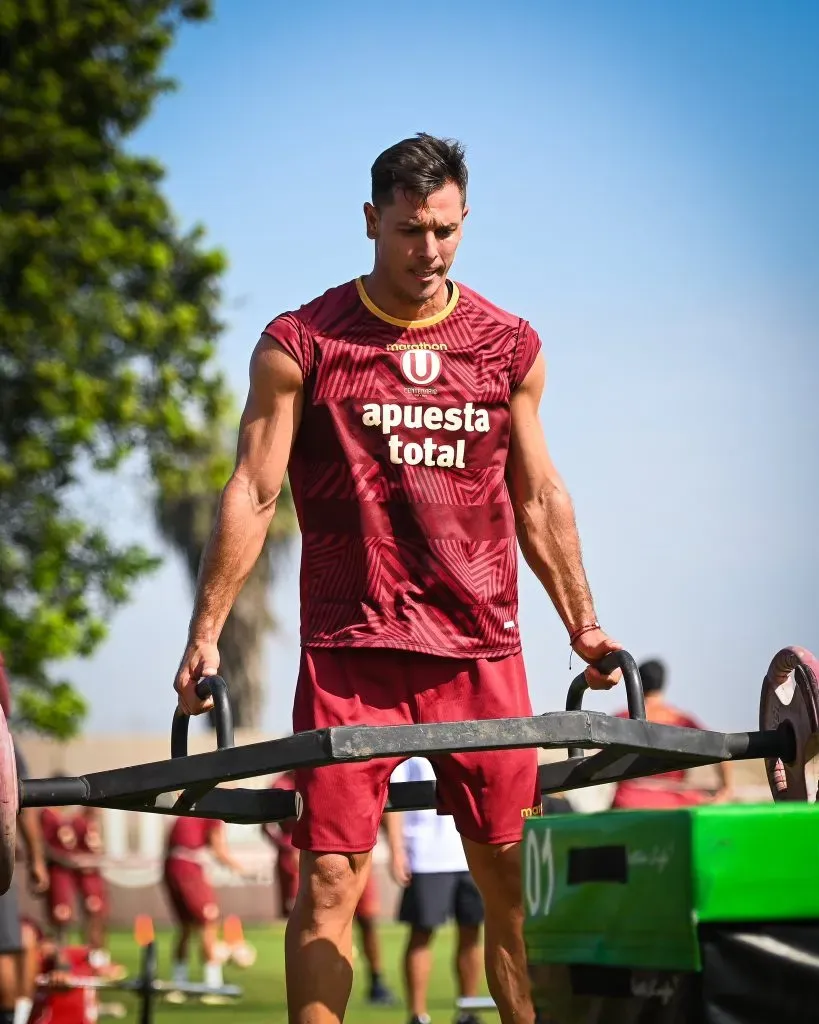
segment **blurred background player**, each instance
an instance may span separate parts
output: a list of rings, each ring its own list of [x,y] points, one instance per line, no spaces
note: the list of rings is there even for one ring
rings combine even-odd
[[[106,944],[106,921],[108,909],[107,887],[101,872],[103,846],[98,810],[93,808],[67,807],[42,808],[40,819],[48,868],[47,906],[49,918],[59,944],[67,942],[69,928],[74,923],[77,902],[81,908],[84,940],[90,949],[90,958],[100,975],[111,980],[121,979],[127,973],[123,965],[112,963]]]
[[[371,873],[356,908],[355,918],[359,929],[362,952],[369,971],[367,1000],[370,1004],[384,1006],[395,1005],[398,1000],[383,980],[381,950],[377,923],[380,907],[377,885]],[[277,850],[275,873],[282,917],[287,918],[292,910],[298,893],[299,881],[299,850],[292,844],[292,834],[296,819],[286,819],[279,822],[266,823],[262,827],[264,834]],[[295,787],[294,772],[285,772],[272,782],[271,788],[293,791]]]
[[[733,799],[732,766],[728,761],[714,765],[719,779],[719,788],[715,794],[686,781],[686,770],[682,769],[644,778],[621,782],[617,785],[612,808],[663,809],[695,805],[711,802],[727,802]],[[706,728],[696,718],[668,703],[664,697],[667,675],[666,665],[657,659],[650,659],[638,666],[645,696],[646,716],[648,721],[682,728],[699,729]],[[620,712],[617,717],[629,717],[627,712]]]
[[[403,890],[398,918],[410,926],[404,957],[404,975],[410,1024],[429,1024],[427,997],[432,964],[431,943],[435,930],[454,917],[458,929],[454,968],[458,997],[477,997],[484,962],[481,937],[484,909],[480,893],[470,874],[461,839],[451,815],[439,815],[433,808],[402,813],[390,812],[385,817],[390,849],[391,874]],[[391,775],[392,782],[420,782],[436,779],[432,765],[426,758],[414,757],[400,764]],[[464,1012],[457,1016],[458,1024],[478,1024],[478,1017]]]
[[[29,1017],[35,992],[37,962],[35,949],[25,943],[20,911],[16,872],[10,888],[0,896],[0,1024],[25,1024]],[[32,894],[41,895],[48,888],[48,875],[37,811],[33,808],[23,808],[18,815],[18,833],[25,851],[29,886]],[[0,654],[0,706],[7,721],[11,717],[12,705],[11,692],[2,654]],[[18,778],[28,778],[28,769],[24,758],[15,743],[15,759]]]
[[[170,829],[167,838],[163,877],[164,888],[178,929],[173,949],[173,981],[186,981],[189,977],[188,964],[192,937],[197,936],[203,965],[204,983],[211,987],[222,987],[224,955],[218,940],[220,912],[215,893],[207,872],[208,863],[211,858],[237,874],[246,875],[243,865],[231,855],[227,847],[224,822],[190,817],[178,817]],[[185,997],[179,993],[168,993],[168,1001],[183,1001]],[[222,1001],[217,995],[202,997],[204,1002],[216,1003]]]
[[[273,846],[276,851],[274,870],[274,877],[279,899],[280,916],[286,919],[292,910],[298,890],[299,874],[299,850],[293,846],[292,835],[295,820],[291,818],[280,821],[262,824],[263,835]],[[273,782],[270,788],[292,791],[294,787],[294,776],[291,771],[278,776]]]

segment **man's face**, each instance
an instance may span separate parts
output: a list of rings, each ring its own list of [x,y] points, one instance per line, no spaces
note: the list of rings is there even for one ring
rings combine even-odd
[[[377,209],[368,203],[365,208],[368,237],[375,240],[376,250],[375,264],[378,273],[382,274],[396,294],[406,301],[420,304],[432,298],[441,287],[449,272],[462,236],[463,222],[468,211],[462,204],[460,191],[455,183],[450,182],[430,195],[426,203],[415,197],[396,190],[392,203]]]

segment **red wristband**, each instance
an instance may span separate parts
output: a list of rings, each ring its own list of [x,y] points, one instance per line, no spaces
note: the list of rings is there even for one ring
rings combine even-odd
[[[572,647],[578,638],[588,632],[599,629],[601,628],[599,623],[596,621],[579,627],[570,634],[569,643]]]

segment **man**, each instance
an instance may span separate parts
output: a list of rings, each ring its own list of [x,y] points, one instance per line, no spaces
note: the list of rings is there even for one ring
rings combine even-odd
[[[36,955],[25,946],[16,876],[9,889],[0,896],[0,1024],[25,1024],[29,1016],[35,992],[36,974]],[[43,842],[36,808],[22,808],[18,816],[18,832],[25,847],[29,888],[33,895],[41,895],[47,888],[48,876],[43,849]],[[10,718],[12,709],[11,690],[2,654],[0,654],[0,708],[5,719]],[[15,744],[15,761],[18,778],[28,778],[28,768],[25,760]]]
[[[163,882],[170,907],[177,924],[177,936],[174,944],[172,973],[174,981],[187,981],[190,944],[193,937],[198,936],[204,969],[204,983],[212,988],[223,986],[223,959],[218,938],[220,914],[216,896],[206,872],[209,856],[238,874],[244,874],[244,867],[230,854],[225,839],[224,822],[190,817],[178,817],[167,835]],[[182,1002],[185,997],[179,993],[168,993],[168,1001]],[[221,1001],[219,995],[207,995],[203,1001],[216,1004]]]
[[[74,923],[76,903],[79,899],[83,921],[84,938],[90,949],[91,960],[101,975],[113,981],[121,980],[127,972],[123,965],[112,963],[107,947],[106,928],[108,905],[107,886],[100,870],[103,847],[98,808],[56,807],[41,809],[40,818],[49,876],[47,896],[49,918],[61,943],[66,941],[68,928]]]
[[[292,835],[296,820],[291,818],[275,822],[270,822],[262,824],[262,833],[276,850],[275,878],[281,917],[288,918],[295,903],[298,890],[299,872],[299,851],[293,844]],[[278,776],[271,784],[272,789],[291,791],[295,789],[294,772],[287,772]]]
[[[663,809],[697,805],[709,802],[729,802],[733,797],[733,767],[728,761],[715,765],[719,780],[719,788],[713,795],[687,781],[685,768],[651,776],[622,782],[617,785],[612,807],[620,809]],[[639,668],[645,699],[647,721],[689,729],[703,729],[703,725],[691,715],[667,703],[664,693],[667,673],[665,664],[654,658],[641,664]],[[621,712],[617,717],[628,717],[628,712]]]
[[[362,950],[369,970],[367,1001],[372,1005],[395,1005],[396,999],[383,979],[381,947],[378,934],[379,896],[375,880],[370,874],[356,908],[355,919],[359,929]],[[292,818],[264,824],[261,831],[277,850],[275,873],[282,916],[288,918],[295,903],[299,885],[299,851],[293,844],[292,838],[295,822]],[[295,787],[294,772],[285,772],[272,782],[271,788],[293,791]]]
[[[391,873],[403,890],[398,919],[410,926],[404,957],[404,973],[411,1024],[430,1024],[427,1002],[428,983],[432,967],[431,942],[435,931],[453,917],[457,925],[456,978],[459,997],[474,997],[478,995],[481,971],[481,927],[483,920],[483,905],[478,889],[470,875],[461,840],[451,816],[438,814],[433,808],[403,813],[391,812],[385,816],[389,841]],[[426,758],[414,757],[400,764],[392,774],[393,782],[422,782],[436,779],[431,763]],[[460,1013],[455,1024],[479,1024],[478,1019],[470,1013]]]
[[[525,320],[505,312],[449,276],[467,217],[467,171],[461,145],[422,134],[386,149],[372,165],[372,200],[363,206],[367,237],[375,243],[373,271],[328,291],[294,312],[279,314],[264,330],[251,358],[249,393],[241,422],[236,465],[222,495],[216,523],[202,560],[188,639],[174,683],[182,712],[201,715],[213,706],[194,692],[198,679],[219,670],[219,634],[238,592],[260,554],[287,471],[302,530],[301,627],[302,654],[293,710],[294,732],[337,725],[389,725],[530,715],[531,707],[518,633],[516,534],[525,558],[549,594],[566,628],[570,645],[589,664],[620,647],[599,628],[583,567],[571,500],[549,456],[538,414],[546,374],[537,333]],[[286,931],[286,973],[290,1024],[327,1024],[343,1020],[352,982],[352,919],[367,879],[390,776],[400,757],[299,770],[295,779],[303,810],[293,835],[302,857],[300,890]],[[524,950],[521,869],[522,810],[539,802],[536,753],[532,749],[454,754],[434,758],[440,793],[464,840],[470,870],[482,894],[486,916],[485,958],[489,985],[504,1023],[533,1021]],[[587,674],[591,688],[614,686],[620,673],[603,676],[590,665]]]

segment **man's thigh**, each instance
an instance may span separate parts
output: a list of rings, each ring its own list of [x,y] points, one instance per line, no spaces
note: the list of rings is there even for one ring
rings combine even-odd
[[[215,894],[202,868],[198,865],[186,862],[180,858],[170,858],[165,864],[165,885],[178,921],[201,926],[218,919],[219,913]]]
[[[404,687],[404,656],[397,650],[337,649],[308,649],[303,651],[293,710],[293,729],[297,733],[320,728],[353,725],[391,726],[413,723],[413,709]],[[297,820],[293,833],[293,845],[300,849],[324,853],[356,853],[371,850],[375,844],[386,801],[389,777],[402,758],[389,758],[295,770]]]
[[[51,918],[55,924],[66,924],[74,919],[75,905],[77,894],[77,886],[75,870],[60,865],[49,865],[48,905]]]
[[[534,748],[456,753],[431,758],[438,781],[437,788],[442,809],[450,812],[460,833],[474,842],[490,844],[517,842],[522,839],[524,818],[539,802],[539,788],[537,754]],[[423,722],[485,720],[505,718],[531,717],[532,711],[523,659],[520,654],[494,659],[461,660],[451,677],[426,699],[420,709]]]
[[[98,872],[81,873],[78,882],[79,888],[85,909],[90,915],[99,915],[107,913],[108,907],[108,894],[106,882]]]

